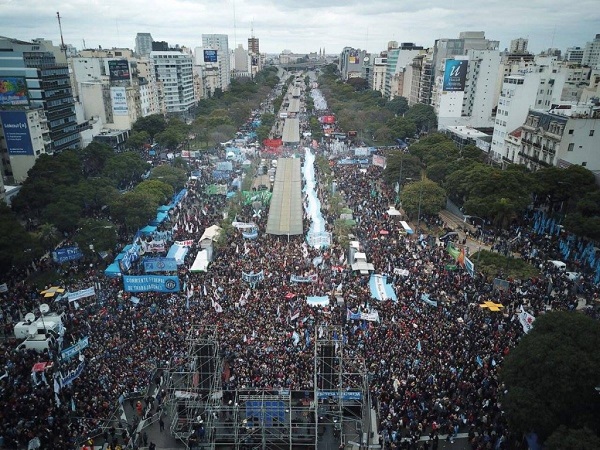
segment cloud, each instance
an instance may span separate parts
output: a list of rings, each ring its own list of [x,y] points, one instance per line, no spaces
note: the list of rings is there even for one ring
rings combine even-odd
[[[529,37],[531,50],[538,51],[552,46],[564,49],[569,46],[583,46],[595,36],[600,18],[597,0],[581,0],[575,8],[564,8],[564,2],[556,0],[506,0],[502,2],[487,2],[474,6],[470,2],[449,3],[436,0],[423,0],[419,2],[405,2],[382,0],[170,0],[45,0],[0,0],[0,34],[24,40],[42,37],[58,42],[59,36],[56,11],[61,13],[65,41],[81,49],[84,38],[88,47],[134,46],[136,32],[150,32],[155,40],[165,40],[170,43],[195,47],[201,45],[201,34],[206,33],[228,34],[231,49],[239,42],[245,45],[253,24],[254,35],[259,38],[262,52],[277,53],[286,48],[298,53],[304,53],[325,47],[328,53],[339,53],[344,46],[360,47],[376,54],[385,49],[388,41],[411,42],[427,47],[433,46],[435,39],[457,37],[460,31],[485,31],[488,39],[500,40],[502,48],[507,47],[510,40],[519,37]]]

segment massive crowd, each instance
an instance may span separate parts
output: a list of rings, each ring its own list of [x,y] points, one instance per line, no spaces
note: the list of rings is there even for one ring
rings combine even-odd
[[[472,449],[507,448],[509,433],[499,400],[503,387],[497,374],[504,358],[524,332],[515,314],[522,305],[535,316],[549,309],[575,309],[579,293],[591,301],[598,292],[587,277],[575,283],[543,263],[553,256],[552,241],[529,231],[527,218],[518,224],[521,238],[510,249],[542,268],[543,276],[528,280],[514,280],[508,290],[494,290],[490,280],[478,274],[473,279],[463,270],[448,270],[449,257],[443,245],[420,234],[406,235],[398,219],[386,213],[396,194],[381,183],[381,167],[333,166],[334,176],[357,225],[353,232],[377,273],[387,275],[397,294],[398,302],[373,300],[367,276],[353,272],[346,263],[347,251],[336,243],[324,251],[307,248],[303,236],[284,238],[264,234],[268,214],[255,215],[252,205],[241,206],[236,221],[257,223],[259,239],[244,239],[240,230],[231,229],[225,243],[216,244],[215,257],[207,272],[193,273],[188,270],[200,246],[198,239],[206,227],[220,223],[228,203],[223,195],[206,196],[203,183],[190,184],[187,197],[171,212],[169,226],[174,229],[173,240],[195,240],[177,274],[186,287],[178,294],[140,293],[134,298],[123,290],[121,279],[104,277],[97,264],[73,266],[78,282],[69,276],[55,282],[71,292],[94,285],[98,287],[96,297],[69,303],[55,302],[51,308],[65,312],[65,347],[87,336],[90,344],[84,351],[85,371],[55,396],[52,373],[67,370],[54,350],[40,354],[32,351],[15,352],[16,341],[5,338],[0,356],[0,448],[25,448],[37,437],[44,448],[69,448],[86,437],[113,413],[116,404],[134,392],[145,392],[154,371],[185,360],[186,332],[191,326],[216,327],[228,369],[225,388],[286,388],[306,391],[313,387],[312,351],[303,336],[314,336],[322,326],[341,326],[345,352],[368,371],[371,396],[378,413],[380,437],[385,450],[415,445],[422,436],[453,435],[459,430],[469,433]],[[7,292],[2,294],[2,310],[6,337],[23,314],[36,309],[42,301],[40,294],[15,274]],[[347,309],[353,312],[377,310],[381,321],[368,323],[347,319]],[[331,305],[323,308],[308,307],[305,298],[314,295],[331,295]],[[34,363],[54,361],[43,379],[31,377]],[[241,274],[263,271],[264,279],[252,288],[241,279]],[[503,303],[503,312],[490,312],[477,306],[487,299]],[[290,275],[317,276],[313,283],[290,283]],[[487,232],[489,243],[501,248],[507,237]],[[330,231],[336,218],[323,211]],[[437,302],[437,307],[422,301],[423,293]],[[443,227],[441,220],[429,217],[429,225]],[[210,178],[210,170],[201,168],[201,180]],[[320,189],[321,204],[327,204],[327,192]],[[334,291],[345,300],[343,305],[336,305]],[[126,445],[129,437],[126,432],[116,440]]]

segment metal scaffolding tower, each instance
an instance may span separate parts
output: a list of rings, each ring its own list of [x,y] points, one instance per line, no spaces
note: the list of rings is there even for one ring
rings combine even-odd
[[[171,420],[170,432],[188,448],[207,449],[250,450],[254,449],[287,450],[317,449],[336,450],[342,442],[346,448],[357,448],[367,439],[370,421],[366,369],[363,357],[344,346],[343,326],[317,326],[312,343],[313,365],[312,383],[301,390],[293,390],[275,387],[263,388],[248,387],[231,389],[223,381],[224,373],[223,368],[234,355],[222,355],[215,327],[194,327],[188,331],[186,355],[173,358],[168,371],[166,410]]]
[[[221,387],[222,360],[219,355],[219,348],[215,327],[193,327],[188,332],[187,339],[187,352],[183,357],[173,357],[167,375],[168,377],[166,387],[167,392],[166,409],[171,420],[170,430],[173,436],[181,441],[188,448],[193,447],[198,440],[206,439],[210,442],[209,436],[214,427],[215,415],[221,403],[222,392]]]
[[[368,426],[370,422],[367,372],[364,358],[345,346],[343,327],[339,326],[327,326],[318,329],[314,347],[315,389],[314,397],[318,400],[318,414],[316,420],[316,430],[318,437],[322,438],[327,434],[332,433],[337,445],[344,444],[345,448],[358,448],[368,434]],[[318,440],[314,448],[320,448]]]

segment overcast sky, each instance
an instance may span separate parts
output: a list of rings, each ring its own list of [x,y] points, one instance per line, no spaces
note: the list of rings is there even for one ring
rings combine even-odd
[[[457,38],[460,31],[485,31],[487,39],[500,40],[500,49],[508,48],[511,38],[528,37],[530,50],[537,52],[552,46],[564,50],[571,46],[583,46],[600,32],[600,9],[598,0],[584,0],[571,4],[556,0],[498,0],[478,2],[452,2],[431,0],[276,0],[0,0],[0,35],[26,40],[39,37],[60,41],[56,12],[60,11],[65,42],[81,50],[84,39],[87,48],[134,47],[136,32],[150,32],[154,40],[165,40],[171,45],[200,46],[202,33],[228,33],[230,49],[241,42],[246,49],[253,22],[255,37],[260,38],[260,52],[278,53],[287,48],[295,53],[318,52],[323,46],[328,54],[339,53],[345,45],[377,53],[386,48],[388,41],[413,42],[424,47],[432,46],[436,38]]]

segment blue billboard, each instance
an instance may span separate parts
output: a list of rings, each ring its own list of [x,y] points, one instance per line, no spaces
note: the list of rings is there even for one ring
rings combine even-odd
[[[57,249],[52,252],[52,257],[55,262],[60,263],[70,261],[77,260],[83,257],[83,255],[79,247],[74,246],[72,247],[65,247]]]
[[[124,290],[128,292],[164,292],[168,293],[173,292],[179,292],[180,288],[180,282],[177,276],[166,276],[145,275],[141,276],[123,276]]]
[[[443,91],[464,91],[465,87],[468,63],[468,60],[455,60],[447,59],[445,63],[445,68],[443,82]]]
[[[5,140],[9,155],[33,155],[33,148],[29,129],[28,125],[26,112],[20,111],[0,111],[0,120],[2,124]]]
[[[205,49],[204,52],[204,62],[217,62],[217,50],[209,50]]]

